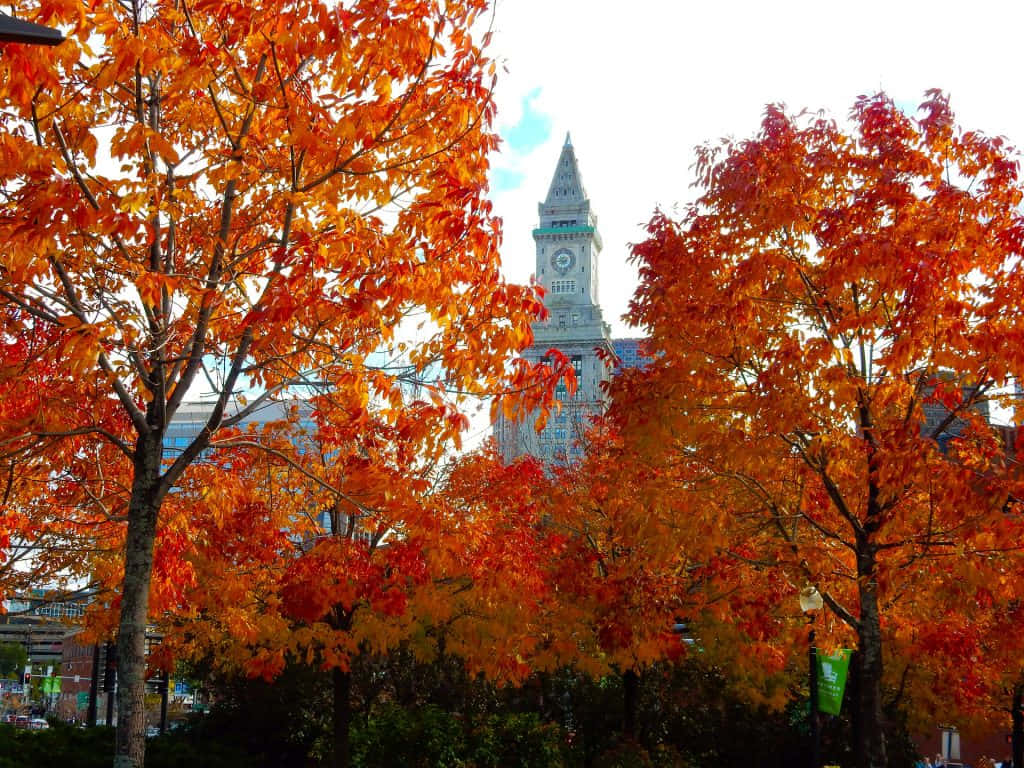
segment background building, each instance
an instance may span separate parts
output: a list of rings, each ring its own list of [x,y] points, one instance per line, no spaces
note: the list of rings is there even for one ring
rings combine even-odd
[[[544,202],[538,205],[538,226],[533,231],[536,263],[535,277],[545,291],[545,305],[549,313],[547,320],[533,323],[534,342],[522,355],[532,363],[540,362],[553,347],[571,360],[577,380],[577,390],[571,397],[563,386],[558,386],[557,395],[562,404],[560,411],[552,411],[543,430],[535,430],[536,412],[517,422],[500,417],[495,425],[495,434],[502,457],[507,461],[524,454],[537,456],[548,462],[570,461],[582,451],[580,442],[590,418],[604,410],[606,399],[602,385],[613,373],[606,360],[611,360],[614,352],[620,360],[619,367],[634,367],[642,361],[641,339],[612,339],[599,302],[599,258],[602,247],[597,221],[584,186],[571,140],[567,135]]]

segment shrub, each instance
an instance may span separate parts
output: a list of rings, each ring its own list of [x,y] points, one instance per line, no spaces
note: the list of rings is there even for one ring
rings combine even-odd
[[[465,765],[466,749],[463,726],[454,716],[431,704],[411,711],[394,705],[387,705],[376,710],[364,723],[354,724],[351,736],[351,760],[353,768],[386,768],[390,766],[408,766],[412,768],[454,768]]]
[[[490,716],[470,734],[471,749],[470,760],[474,768],[560,768],[564,766],[562,730],[555,725],[542,722],[536,713],[511,713]]]

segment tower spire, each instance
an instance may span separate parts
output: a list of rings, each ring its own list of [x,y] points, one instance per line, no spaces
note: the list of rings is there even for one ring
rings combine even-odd
[[[546,206],[556,206],[579,205],[587,201],[587,195],[583,185],[569,131],[565,140],[544,204]]]

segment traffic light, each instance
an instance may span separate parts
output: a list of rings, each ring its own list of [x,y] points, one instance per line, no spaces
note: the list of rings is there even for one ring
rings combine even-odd
[[[31,681],[31,672],[27,671],[23,673],[23,678],[22,683],[26,686],[30,685]]]

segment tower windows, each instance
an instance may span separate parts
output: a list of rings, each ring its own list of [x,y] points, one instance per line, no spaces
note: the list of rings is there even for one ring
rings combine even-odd
[[[554,294],[568,294],[575,293],[576,287],[576,280],[556,280],[551,282],[551,292]]]

